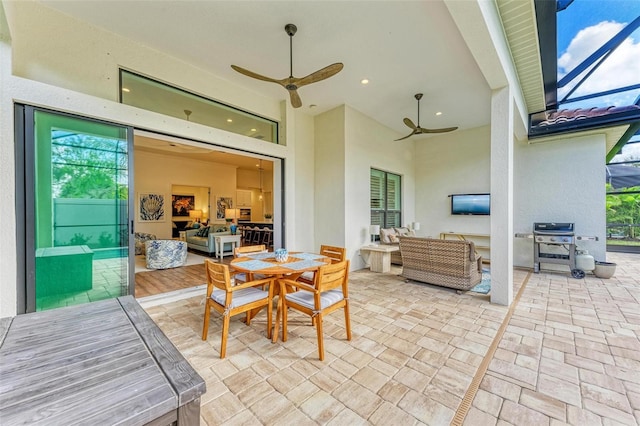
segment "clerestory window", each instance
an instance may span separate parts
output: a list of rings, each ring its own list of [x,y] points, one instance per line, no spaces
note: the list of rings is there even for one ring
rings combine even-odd
[[[129,105],[201,124],[269,142],[278,144],[278,123],[265,118],[189,92],[155,80],[124,70],[120,70],[120,102]]]

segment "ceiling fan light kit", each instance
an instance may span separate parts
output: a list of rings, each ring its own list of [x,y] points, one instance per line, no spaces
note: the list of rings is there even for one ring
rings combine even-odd
[[[314,72],[302,78],[297,78],[293,76],[293,61],[292,40],[297,31],[297,27],[293,24],[287,24],[284,28],[290,39],[290,74],[288,78],[280,79],[276,79],[264,76],[235,65],[231,65],[231,68],[244,75],[263,81],[279,84],[289,92],[291,103],[294,108],[298,108],[302,106],[302,102],[297,91],[300,87],[321,81],[333,76],[343,69],[343,63],[335,63]]]
[[[418,123],[417,127],[408,117],[403,119],[404,124],[413,131],[408,135],[399,139],[394,140],[398,141],[406,139],[414,135],[425,134],[441,133],[450,132],[458,129],[458,127],[454,127],[435,129],[431,129],[420,127],[420,101],[424,95],[421,93],[417,93],[419,94],[413,95],[418,102],[418,115],[417,119]]]

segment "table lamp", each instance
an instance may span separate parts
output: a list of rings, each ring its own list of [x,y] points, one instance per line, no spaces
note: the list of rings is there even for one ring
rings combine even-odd
[[[202,216],[202,210],[189,210],[189,217],[195,221],[196,222],[200,222],[200,220]]]
[[[413,222],[412,224],[412,228],[415,232],[416,231],[420,230],[420,222]]]
[[[376,245],[376,236],[380,235],[380,225],[370,225],[369,232],[371,235],[371,241],[373,245]]]

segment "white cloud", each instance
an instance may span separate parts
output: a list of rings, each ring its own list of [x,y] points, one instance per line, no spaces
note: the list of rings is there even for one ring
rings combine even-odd
[[[640,83],[640,43],[636,42],[631,38],[627,38],[572,95],[572,97],[609,90]],[[604,21],[598,24],[581,30],[570,43],[567,49],[558,60],[558,79],[560,79],[620,31],[626,25],[614,22]],[[637,90],[634,94],[625,94],[611,95],[605,99],[601,98],[594,101],[599,105],[626,105],[631,104],[637,94]],[[567,86],[557,92],[560,99],[568,90]],[[578,78],[568,86],[573,87]]]

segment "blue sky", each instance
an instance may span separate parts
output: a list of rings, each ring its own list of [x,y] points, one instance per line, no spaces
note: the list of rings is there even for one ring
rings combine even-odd
[[[635,17],[640,16],[640,0],[576,0],[566,9],[557,14],[558,30],[558,52],[564,52],[567,48],[570,42],[581,29],[598,24],[603,21],[613,21],[621,23],[630,23]]]
[[[576,0],[564,10],[557,13],[558,31],[558,79],[571,70],[628,24],[640,15],[640,0]],[[572,96],[578,96],[590,93],[594,93],[640,83],[640,28],[626,40]],[[633,103],[640,93],[640,89],[630,93],[610,96],[567,106],[573,108],[590,106],[627,105]],[[566,93],[567,89],[559,89],[559,99]]]

